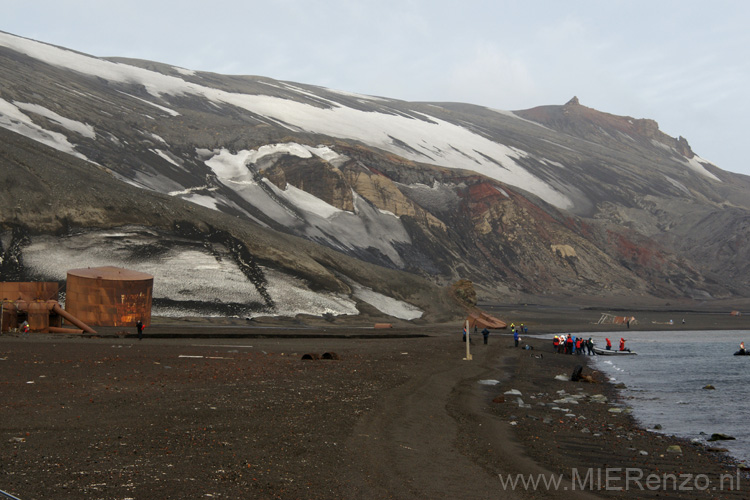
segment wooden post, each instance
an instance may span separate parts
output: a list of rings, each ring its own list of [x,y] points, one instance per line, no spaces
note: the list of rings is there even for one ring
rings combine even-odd
[[[472,360],[472,356],[470,352],[470,336],[469,321],[467,320],[465,325],[466,331],[466,356],[463,360]]]

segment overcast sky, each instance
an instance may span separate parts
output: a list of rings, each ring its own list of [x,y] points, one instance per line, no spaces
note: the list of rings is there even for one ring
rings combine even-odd
[[[193,69],[229,74],[256,75],[411,101],[461,101],[510,111],[564,102],[577,95],[581,104],[609,113],[657,120],[663,133],[686,137],[695,152],[723,169],[750,175],[750,163],[744,150],[750,101],[750,2],[742,0],[647,0],[520,0],[516,1],[444,0],[180,0],[131,0],[116,2],[96,0],[0,0],[0,30],[98,56],[120,56],[153,60]]]

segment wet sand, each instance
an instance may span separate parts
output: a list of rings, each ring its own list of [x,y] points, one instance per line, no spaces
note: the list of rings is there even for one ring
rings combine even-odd
[[[4,399],[0,409],[0,488],[25,500],[50,497],[119,499],[224,498],[447,498],[746,498],[750,480],[722,453],[637,428],[612,386],[586,368],[596,384],[554,379],[557,375],[569,376],[584,357],[554,354],[548,341],[527,340],[535,350],[515,349],[509,333],[492,332],[486,347],[479,336],[471,346],[474,359],[467,362],[459,325],[432,325],[384,330],[337,325],[309,325],[298,329],[255,322],[253,326],[212,322],[166,322],[149,327],[141,342],[131,332],[110,330],[91,338],[35,334],[0,336],[0,376]],[[600,313],[578,313],[575,320],[521,311],[503,317],[524,322],[534,333],[546,331],[607,331],[588,319]],[[708,491],[700,491],[704,478],[689,491],[668,484],[649,491],[647,477],[703,475],[711,481]],[[698,314],[686,318],[694,327],[747,329],[744,317]],[[517,475],[562,479],[559,485],[514,488],[500,480]],[[302,361],[302,355],[328,353],[340,359]],[[740,477],[739,490],[730,491],[730,478]],[[722,490],[716,490],[721,474],[727,474]],[[670,445],[680,445],[680,453],[667,452]],[[504,394],[514,388],[521,396]]]

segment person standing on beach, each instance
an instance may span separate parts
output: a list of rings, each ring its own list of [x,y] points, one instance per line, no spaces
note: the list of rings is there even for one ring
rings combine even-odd
[[[593,338],[589,338],[587,342],[586,341],[586,346],[588,351],[588,355],[595,355],[596,353],[593,348],[594,348],[594,343],[592,339]]]
[[[519,333],[514,326],[513,331],[514,341],[515,347],[518,347],[519,343]]]
[[[142,334],[144,327],[143,322],[139,319],[136,324],[138,339],[139,341],[142,340]]]
[[[484,344],[487,345],[488,343],[489,330],[485,327],[481,332],[483,336]]]
[[[565,342],[565,353],[568,354],[572,354],[573,350],[573,340],[571,336],[571,334],[568,334],[566,339]]]

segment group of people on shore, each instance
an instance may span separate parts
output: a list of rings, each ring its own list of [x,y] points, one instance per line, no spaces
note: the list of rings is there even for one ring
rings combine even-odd
[[[585,339],[582,337],[575,337],[570,334],[564,335],[555,335],[553,339],[553,346],[558,353],[569,354],[579,354],[596,355],[592,338]]]
[[[597,354],[594,348],[594,343],[591,337],[585,339],[582,337],[576,337],[570,334],[562,334],[553,336],[553,346],[558,353],[569,354],[579,354],[595,355]],[[625,346],[626,339],[620,338],[619,351],[630,351]],[[606,350],[612,350],[612,345],[610,339],[606,337]]]

